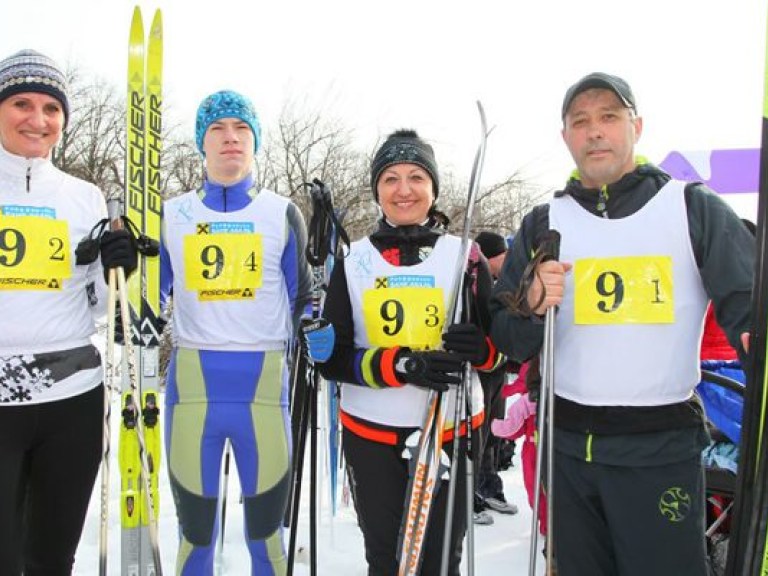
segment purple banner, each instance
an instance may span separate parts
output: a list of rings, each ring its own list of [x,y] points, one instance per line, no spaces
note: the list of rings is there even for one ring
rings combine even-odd
[[[701,181],[713,190],[721,194],[736,193],[757,193],[759,184],[759,149],[728,149],[724,150],[672,152],[658,165],[676,179],[687,181]]]

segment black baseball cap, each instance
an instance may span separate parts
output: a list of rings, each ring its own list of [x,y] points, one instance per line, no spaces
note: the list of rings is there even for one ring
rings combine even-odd
[[[569,88],[566,93],[563,101],[562,112],[562,119],[564,119],[569,108],[575,98],[581,93],[587,90],[595,88],[601,88],[610,90],[616,94],[625,107],[630,108],[636,113],[637,111],[634,95],[628,83],[620,77],[600,72],[594,72],[583,77]]]

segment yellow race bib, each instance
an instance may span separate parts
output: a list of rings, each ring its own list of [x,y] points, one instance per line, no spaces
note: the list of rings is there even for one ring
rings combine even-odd
[[[0,216],[0,289],[12,289],[61,290],[62,280],[72,276],[69,232],[66,222],[50,218],[37,216]]]
[[[574,301],[575,323],[585,325],[612,324],[657,324],[674,322],[673,277],[672,258],[667,256],[633,256],[610,258],[589,258],[576,260],[574,268]]]
[[[263,248],[262,235],[254,233],[230,233],[204,234],[184,236],[185,288],[197,291],[200,300],[248,299],[255,297],[255,291],[262,286],[263,262]]]
[[[368,339],[373,346],[382,347],[405,346],[418,350],[435,349],[439,347],[445,319],[445,312],[443,290],[439,288],[410,286],[404,287],[369,289],[363,293],[363,311]]]

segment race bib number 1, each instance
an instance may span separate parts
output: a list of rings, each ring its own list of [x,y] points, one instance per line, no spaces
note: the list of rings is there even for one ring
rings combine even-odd
[[[363,309],[368,339],[373,346],[383,347],[406,346],[421,350],[438,348],[441,342],[445,313],[442,288],[410,287],[367,289],[363,295]]]
[[[575,323],[585,325],[608,324],[657,324],[674,322],[673,275],[671,256],[637,256],[614,258],[590,258],[577,260],[574,269],[574,295]]]

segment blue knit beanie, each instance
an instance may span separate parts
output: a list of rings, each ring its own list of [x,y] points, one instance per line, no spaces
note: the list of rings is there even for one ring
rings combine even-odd
[[[25,92],[44,93],[58,100],[62,106],[65,119],[65,127],[69,117],[69,104],[67,96],[67,82],[64,74],[55,62],[46,56],[33,50],[24,49],[0,61],[0,102],[11,96]]]
[[[254,135],[254,154],[259,150],[261,139],[261,131],[258,117],[250,100],[246,97],[231,90],[223,90],[207,96],[200,104],[197,112],[195,133],[198,150],[204,155],[203,142],[205,134],[211,123],[223,118],[237,118],[248,124]]]

